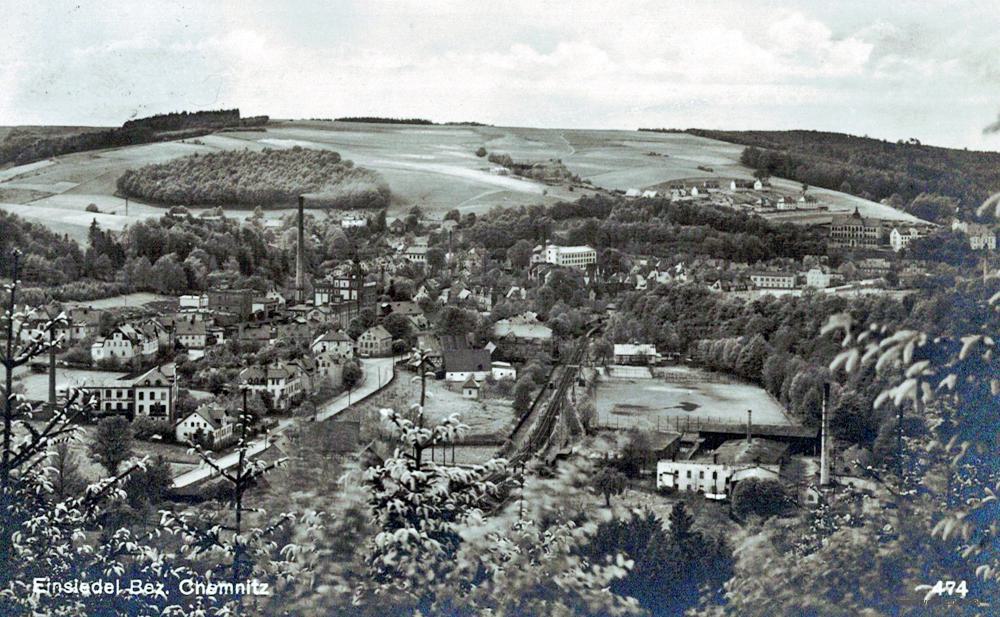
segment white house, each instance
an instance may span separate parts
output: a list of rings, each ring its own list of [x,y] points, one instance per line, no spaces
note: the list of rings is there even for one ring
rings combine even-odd
[[[822,268],[814,267],[809,270],[805,275],[806,281],[806,285],[818,289],[824,289],[830,286],[831,278],[830,273],[824,271]]]
[[[902,228],[894,227],[889,234],[890,244],[894,251],[898,252],[907,247],[913,240],[926,236],[926,231],[914,227]]]
[[[250,392],[269,395],[274,407],[280,409],[289,409],[293,401],[303,395],[303,384],[299,369],[293,365],[278,364],[264,367],[250,367],[243,370],[239,376],[240,382],[247,387]]]
[[[235,425],[232,418],[223,407],[210,403],[199,407],[178,421],[174,428],[175,439],[181,444],[193,442],[199,433],[211,439],[212,443],[217,445],[232,438]]]
[[[344,358],[352,358],[354,355],[354,343],[348,335],[342,331],[331,331],[317,337],[311,344],[311,350],[314,354],[331,353]]]
[[[424,245],[412,245],[403,250],[403,257],[412,263],[426,264],[428,247]]]
[[[95,341],[91,347],[91,357],[96,362],[108,359],[120,361],[130,361],[135,358],[149,359],[155,356],[159,349],[159,342],[156,337],[150,337],[128,324],[116,327],[109,336]]]
[[[446,381],[461,383],[471,378],[477,381],[485,380],[487,376],[492,374],[492,365],[489,352],[484,349],[448,349],[443,352]]]
[[[463,398],[472,399],[479,399],[479,385],[473,377],[469,377],[462,385],[462,394]]]
[[[626,190],[625,197],[640,197],[642,194],[642,190],[635,188],[631,188]]]
[[[363,227],[367,226],[368,222],[367,218],[362,215],[352,213],[345,216],[341,219],[341,227],[346,229],[347,228]]]
[[[662,358],[653,344],[645,343],[643,344],[614,344],[614,360],[616,364],[629,365],[641,365],[654,364]]]
[[[357,341],[357,346],[358,354],[362,357],[383,357],[391,354],[392,344],[392,336],[381,324],[370,328],[360,335]]]
[[[507,379],[515,380],[517,376],[517,369],[507,362],[495,361],[491,363],[491,373],[494,379],[498,380]]]

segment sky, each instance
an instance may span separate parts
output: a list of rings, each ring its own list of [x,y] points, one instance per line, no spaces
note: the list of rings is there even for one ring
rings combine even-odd
[[[239,107],[244,115],[267,114],[278,119],[364,115],[428,118],[437,121],[476,121],[509,126],[634,129],[638,127],[830,130],[893,140],[915,138],[929,144],[1000,151],[1000,0],[789,1],[579,0],[573,2],[448,0],[304,0],[120,1],[0,0],[0,125],[118,125],[130,118],[172,111]]]

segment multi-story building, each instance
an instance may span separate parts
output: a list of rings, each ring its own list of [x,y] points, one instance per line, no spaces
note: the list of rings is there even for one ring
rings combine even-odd
[[[115,328],[108,337],[97,340],[91,346],[91,356],[94,362],[105,360],[112,360],[120,362],[128,362],[134,359],[146,360],[154,358],[159,349],[159,341],[155,333],[148,334],[128,324],[124,324]]]
[[[883,229],[881,221],[874,219],[869,219],[862,216],[857,208],[849,215],[837,215],[832,218],[830,229],[830,243],[832,247],[863,248],[876,248],[881,244]]]
[[[823,269],[818,267],[814,267],[807,271],[805,275],[806,285],[818,289],[824,289],[830,286],[831,282],[831,274]]]
[[[311,350],[316,354],[332,353],[343,358],[352,358],[354,355],[354,343],[348,335],[342,331],[331,331],[316,338],[311,345]]]
[[[588,246],[560,246],[548,244],[544,248],[543,253],[544,261],[550,264],[567,267],[573,267],[583,269],[597,262],[597,254],[596,250]]]
[[[898,227],[894,227],[889,234],[890,245],[896,253],[909,246],[913,240],[926,236],[926,230],[922,228],[912,227],[902,228]]]
[[[253,314],[253,303],[255,291],[251,290],[211,290],[207,292],[208,298],[208,308],[213,311],[227,313],[234,315],[238,321],[249,321]]]
[[[161,367],[156,367],[135,375],[127,375],[119,378],[85,384],[79,388],[93,399],[95,411],[102,414],[122,414],[130,417],[145,416],[164,419],[173,422],[175,414],[175,404],[177,396],[177,386],[173,372]]]
[[[289,409],[293,403],[301,397],[304,391],[304,387],[301,372],[296,366],[281,363],[262,367],[250,367],[243,370],[239,376],[240,382],[252,393],[267,394],[275,408],[285,410]]]
[[[370,328],[360,335],[357,341],[357,348],[358,354],[362,357],[382,357],[390,355],[392,350],[392,336],[381,324]]]
[[[356,302],[360,299],[363,304],[375,298],[377,282],[373,280],[366,280],[364,274],[344,271],[329,277],[325,280],[314,283],[314,306],[320,306],[338,304],[345,302]]]
[[[761,272],[755,272],[750,274],[750,278],[755,287],[759,288],[780,289],[794,289],[796,285],[796,275],[793,273],[788,273],[777,271],[763,271]]]
[[[997,244],[996,232],[984,225],[974,224],[969,224],[966,232],[972,250],[987,250],[991,251],[996,250]]]
[[[747,478],[779,479],[781,464],[786,456],[788,445],[773,441],[755,438],[750,440],[733,440],[723,443],[710,458],[678,461],[674,460],[660,460],[657,464],[657,488],[675,489],[679,491],[701,493],[708,499],[726,499],[738,482]]]

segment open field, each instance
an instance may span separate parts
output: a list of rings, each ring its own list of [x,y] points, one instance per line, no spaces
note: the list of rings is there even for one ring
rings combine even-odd
[[[748,409],[753,411],[753,422],[761,424],[785,425],[793,424],[779,404],[764,390],[754,385],[720,380],[713,373],[690,367],[670,367],[668,376],[664,378],[601,381],[597,389],[596,406],[599,424],[625,428],[651,428],[672,426],[676,419],[683,423],[686,419],[741,424],[746,422]]]
[[[172,142],[155,143],[71,154],[0,171],[0,206],[80,240],[94,217],[105,228],[120,230],[130,222],[162,214],[164,208],[130,201],[127,217],[124,200],[114,196],[117,178],[127,169],[165,161],[195,153],[208,153],[220,150],[305,147],[334,150],[363,167],[376,170],[387,180],[393,195],[390,217],[418,205],[434,218],[455,207],[464,212],[483,212],[493,208],[571,200],[593,191],[551,185],[515,177],[490,174],[491,163],[473,153],[481,146],[492,152],[510,154],[517,162],[560,158],[570,171],[604,189],[646,188],[674,180],[694,177],[751,178],[751,170],[739,164],[741,146],[681,133],[651,133],[617,130],[574,130],[496,127],[387,125],[332,122],[280,121],[271,123],[265,132],[229,132]],[[913,217],[876,203],[832,191],[812,187],[811,191],[834,212],[848,212],[857,206],[864,215],[909,220]],[[799,189],[798,183],[775,178],[772,183],[780,190],[792,193]],[[267,217],[279,217],[291,210],[267,210]],[[98,216],[84,211],[91,202],[101,210]],[[712,167],[712,172],[699,171],[698,166]],[[235,210],[237,217],[253,209]],[[787,216],[797,221],[796,212]]]

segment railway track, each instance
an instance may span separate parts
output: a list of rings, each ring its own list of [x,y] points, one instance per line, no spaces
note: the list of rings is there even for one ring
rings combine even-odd
[[[553,430],[566,402],[566,394],[576,379],[579,370],[586,355],[589,342],[604,324],[598,320],[587,333],[578,340],[566,361],[553,368],[549,378],[549,384],[554,377],[556,386],[546,400],[546,394],[550,391],[547,387],[540,393],[529,410],[519,420],[505,445],[498,454],[504,457],[513,465],[522,464],[541,451],[551,437]]]

